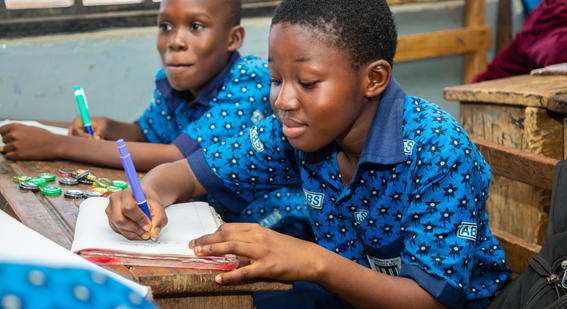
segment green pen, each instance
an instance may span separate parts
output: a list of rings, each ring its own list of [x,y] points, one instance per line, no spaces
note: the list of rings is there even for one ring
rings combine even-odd
[[[87,110],[88,106],[84,89],[77,86],[75,86],[74,89],[74,95],[75,95],[79,110],[85,130],[85,132],[93,136],[93,132],[90,119]]]

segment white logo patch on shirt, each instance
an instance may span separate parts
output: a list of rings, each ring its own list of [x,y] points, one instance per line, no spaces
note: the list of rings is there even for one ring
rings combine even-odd
[[[363,209],[356,212],[355,213],[355,217],[356,223],[360,224],[361,223],[365,220],[368,215],[368,211]]]
[[[260,112],[261,111],[257,109],[253,111],[251,118],[252,123],[255,124],[256,124],[263,120],[264,118],[263,114]]]
[[[476,240],[477,234],[477,224],[475,223],[462,222],[459,227],[458,233],[458,237],[470,240]]]
[[[368,260],[371,268],[375,271],[388,275],[393,276],[398,276],[399,271],[401,268],[401,257],[398,257],[382,259],[377,258],[367,255]]]
[[[257,152],[261,152],[264,150],[264,146],[262,142],[260,140],[258,136],[257,129],[258,128],[254,127],[250,129],[250,140],[252,145]]]
[[[412,140],[404,140],[404,153],[408,155],[411,155],[413,151],[414,145],[415,147],[416,142]]]
[[[277,223],[282,219],[282,216],[279,210],[278,209],[274,209],[274,211],[267,216],[262,219],[261,219],[259,223],[264,227],[269,228],[273,226]]]
[[[318,209],[322,209],[322,205],[324,200],[324,194],[322,193],[312,192],[305,189],[303,189],[307,203],[314,208]]]

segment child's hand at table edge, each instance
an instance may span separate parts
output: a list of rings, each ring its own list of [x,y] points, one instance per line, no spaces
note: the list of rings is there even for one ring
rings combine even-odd
[[[109,125],[109,119],[105,117],[90,117],[93,132],[93,136],[91,136],[85,132],[84,126],[81,117],[75,117],[71,123],[68,130],[68,136],[76,136],[89,138],[100,139],[104,139],[107,133]]]
[[[144,192],[149,209],[152,217],[152,222],[148,218],[138,206],[133,196],[132,189],[128,188],[118,193],[111,194],[109,198],[109,203],[105,211],[107,215],[110,227],[116,232],[121,234],[128,239],[133,240],[138,240],[157,239],[161,230],[168,222],[163,206],[158,202],[157,195],[150,190],[144,188]]]
[[[54,141],[59,138],[59,136],[41,128],[15,123],[0,126],[0,134],[5,145],[3,149],[6,158],[10,160],[46,160],[57,159],[57,143]]]
[[[227,254],[233,254],[250,258],[250,265],[228,272],[220,273],[215,277],[215,281],[220,284],[232,283],[257,278],[275,279],[282,281],[295,281],[300,280],[315,281],[318,272],[317,261],[322,256],[330,252],[314,243],[305,241],[279,233],[254,223],[227,223],[220,226],[218,230],[214,233],[192,240],[189,245],[198,256],[219,256]]]

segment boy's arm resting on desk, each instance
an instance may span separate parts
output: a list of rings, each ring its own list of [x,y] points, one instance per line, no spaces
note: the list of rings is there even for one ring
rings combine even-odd
[[[149,206],[152,217],[151,225],[147,218],[137,205],[130,188],[123,191],[118,194],[111,195],[106,211],[111,228],[129,239],[140,239],[157,238],[161,229],[167,224],[167,218],[165,214],[164,207],[180,201],[186,201],[193,197],[203,195],[207,193],[203,186],[198,182],[193,172],[186,159],[160,165],[148,172],[144,177],[141,183],[143,191]]]
[[[284,281],[306,281],[315,282],[357,308],[445,308],[415,282],[407,278],[390,276],[374,271],[330,251],[314,243],[305,241],[285,235],[263,227],[257,224],[236,223],[234,224],[223,224],[216,233],[204,236],[191,242],[190,245],[197,255],[221,255],[229,253],[249,257],[252,263],[248,266],[229,272],[218,274],[215,280],[223,284],[258,278],[269,278]]]
[[[43,129],[16,124],[10,124],[0,128],[0,133],[5,144],[4,150],[6,157],[11,160],[44,160],[63,159],[89,163],[108,167],[121,168],[122,165],[115,141],[96,140],[73,136],[65,136],[53,134]],[[141,171],[146,171],[162,163],[174,161],[185,157],[174,144],[158,144],[134,142],[128,142],[127,144],[136,168]]]
[[[116,140],[121,138],[127,141],[145,142],[146,139],[139,125],[135,123],[120,122],[106,117],[91,117],[91,121],[93,132],[93,137],[85,132],[82,120],[80,117],[76,117],[72,122],[69,128],[69,135],[90,138],[101,139]]]

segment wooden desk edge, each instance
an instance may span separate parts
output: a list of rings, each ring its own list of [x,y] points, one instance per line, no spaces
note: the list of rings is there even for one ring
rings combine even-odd
[[[151,287],[153,294],[161,297],[165,296],[176,295],[207,294],[240,293],[248,293],[260,291],[285,291],[293,289],[293,283],[281,282],[264,279],[255,280],[236,284],[219,285],[214,281],[215,273],[204,273],[198,276],[194,274],[144,275],[139,275],[136,280],[141,284]]]

